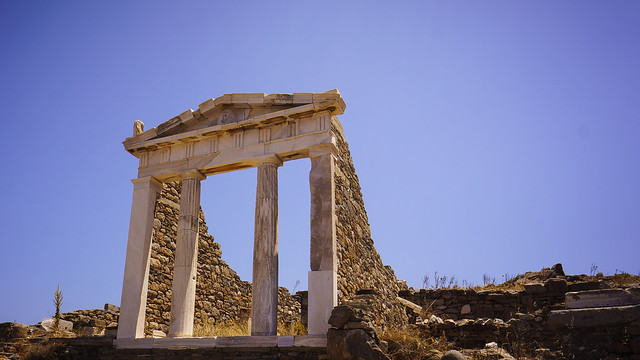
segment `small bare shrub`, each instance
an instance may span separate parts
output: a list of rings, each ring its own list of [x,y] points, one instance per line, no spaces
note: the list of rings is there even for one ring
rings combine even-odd
[[[54,298],[53,302],[55,307],[55,312],[54,319],[53,332],[57,334],[58,333],[60,332],[60,326],[61,314],[60,312],[61,306],[63,302],[63,297],[62,293],[59,288],[59,284],[56,290],[54,293]]]
[[[424,289],[427,289],[429,285],[430,278],[428,274],[425,274],[423,278],[423,284],[422,284]]]
[[[485,273],[484,275],[483,273],[483,286],[491,285],[495,285],[495,277],[492,277]]]

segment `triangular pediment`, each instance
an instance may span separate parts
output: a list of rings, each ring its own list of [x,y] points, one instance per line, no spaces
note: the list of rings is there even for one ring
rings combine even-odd
[[[200,104],[196,110],[190,109],[146,131],[134,130],[134,136],[127,138],[123,143],[128,151],[135,152],[137,148],[145,147],[149,142],[157,142],[169,137],[173,141],[180,138],[183,133],[185,138],[190,137],[204,129],[214,131],[232,131],[238,128],[257,127],[264,123],[298,117],[329,109],[336,114],[343,113],[345,105],[337,89],[319,93],[268,94],[260,93],[238,93],[226,94],[217,98],[208,100]]]

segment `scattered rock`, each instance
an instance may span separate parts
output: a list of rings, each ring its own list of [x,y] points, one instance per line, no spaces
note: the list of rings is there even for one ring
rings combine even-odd
[[[107,311],[109,311],[119,313],[120,309],[118,306],[108,303],[107,302],[104,306],[104,310]]]
[[[471,306],[468,304],[466,304],[462,306],[460,314],[463,315],[470,314],[471,312]]]
[[[41,321],[40,325],[47,331],[53,331],[53,328],[55,323],[55,319],[51,318],[46,318]],[[61,319],[60,318],[59,325],[59,330],[64,331],[72,331],[73,327],[73,322]]]
[[[0,323],[0,342],[5,342],[14,339],[24,338],[28,336],[29,332],[28,326],[21,324],[10,322],[6,322],[4,323]]]
[[[465,360],[469,359],[465,355],[458,351],[454,350],[449,350],[442,356],[441,360]]]

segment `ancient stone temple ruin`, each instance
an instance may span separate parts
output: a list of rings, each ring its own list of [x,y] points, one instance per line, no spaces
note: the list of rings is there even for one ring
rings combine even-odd
[[[200,206],[200,183],[209,176],[252,167],[257,168],[253,270],[251,294],[251,335],[256,336],[276,336],[278,298],[278,168],[291,159],[309,158],[311,167],[309,175],[311,202],[310,227],[310,269],[308,276],[308,335],[324,335],[329,327],[327,320],[340,298],[348,298],[361,288],[376,288],[394,297],[399,288],[391,267],[384,267],[373,245],[360,189],[341,124],[336,116],[343,113],[346,105],[337,90],[320,93],[266,94],[227,94],[200,104],[197,110],[189,110],[145,132],[143,122],[135,121],[134,135],[123,142],[125,149],[139,159],[138,178],[132,180],[134,187],[118,331],[119,344],[144,337],[152,249],[159,197],[171,182],[179,184],[175,250],[167,251],[173,260],[168,334],[170,338],[192,337],[198,278],[199,241],[203,233]]]

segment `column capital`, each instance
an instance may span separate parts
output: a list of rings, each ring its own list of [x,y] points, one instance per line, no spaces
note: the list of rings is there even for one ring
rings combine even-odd
[[[337,155],[338,151],[337,147],[332,143],[325,143],[323,144],[315,145],[309,148],[309,158],[314,158],[329,154],[331,154],[335,156]]]
[[[191,179],[202,180],[206,179],[206,175],[205,175],[201,172],[198,170],[193,170],[180,174],[180,178],[183,180],[187,179]]]
[[[279,167],[283,165],[282,161],[278,156],[274,154],[261,159],[260,166],[265,165],[273,165],[277,167]]]
[[[134,187],[138,187],[147,185],[151,187],[154,191],[159,192],[163,189],[162,188],[163,183],[157,179],[153,177],[149,176],[150,177],[143,177],[139,178],[131,179],[131,181],[134,185]]]

